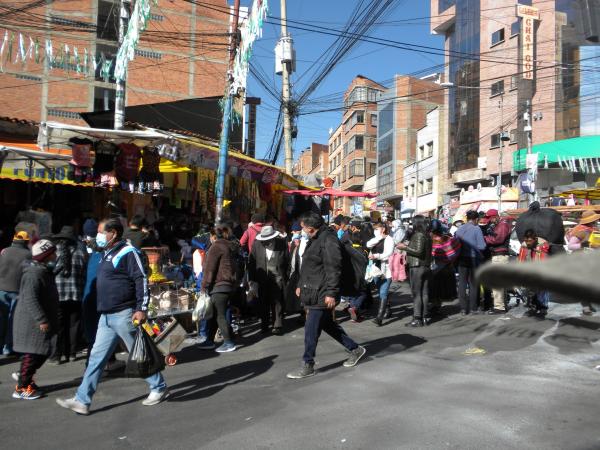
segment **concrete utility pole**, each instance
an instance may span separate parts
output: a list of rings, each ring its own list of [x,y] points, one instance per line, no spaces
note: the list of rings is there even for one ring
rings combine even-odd
[[[217,173],[216,189],[216,206],[215,223],[217,224],[223,221],[223,206],[224,200],[225,178],[227,171],[227,163],[232,110],[234,93],[231,92],[232,81],[232,74],[234,63],[236,50],[238,45],[238,28],[240,4],[240,0],[235,0],[234,7],[231,42],[230,47],[230,56],[227,74],[226,86],[225,103],[223,115],[222,129],[220,138],[219,161]]]
[[[293,171],[292,127],[290,111],[290,75],[292,62],[285,60],[282,63],[282,92],[284,136],[285,164],[285,170],[287,174],[291,176]],[[282,42],[286,42],[289,37],[287,31],[287,11],[286,0],[281,0],[281,34]]]
[[[503,163],[504,141],[505,136],[504,135],[503,112],[503,95],[501,95],[500,100],[499,106],[501,110],[501,120],[500,141],[499,164],[499,172],[497,180],[498,209],[498,213],[502,213],[502,181]]]
[[[115,101],[114,124],[114,129],[123,129],[125,120],[125,107],[126,85],[126,76],[121,80],[117,80],[116,84]],[[119,48],[122,46],[126,30],[129,13],[125,0],[120,0],[120,8],[118,40]]]
[[[526,99],[526,111],[524,114],[524,119],[526,123],[524,127],[527,137],[527,155],[532,154],[532,137],[531,114],[531,101]],[[528,194],[528,205],[535,201],[537,196],[535,191],[534,193]],[[536,175],[535,171],[527,169],[531,179],[535,186],[536,179]]]

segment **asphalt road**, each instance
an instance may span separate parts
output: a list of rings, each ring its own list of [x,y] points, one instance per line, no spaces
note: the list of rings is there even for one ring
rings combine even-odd
[[[553,305],[546,321],[525,317],[521,307],[504,316],[451,316],[426,328],[414,329],[403,327],[410,313],[403,289],[395,295],[394,317],[380,329],[369,323],[343,323],[349,334],[368,349],[367,355],[355,369],[341,367],[346,355],[340,346],[324,334],[318,348],[318,375],[304,380],[287,380],[285,374],[299,366],[303,347],[303,329],[296,329],[281,337],[251,334],[240,341],[243,346],[238,352],[221,355],[188,347],[179,352],[179,364],[164,371],[172,392],[170,400],[153,408],[140,405],[147,392],[144,381],[116,377],[106,378],[100,385],[89,417],[78,416],[55,405],[55,398],[73,395],[84,368],[82,360],[57,367],[43,366],[36,380],[49,394],[38,401],[21,401],[10,398],[14,385],[9,375],[19,367],[15,361],[0,360],[0,432],[2,448],[171,449],[518,449],[600,449],[599,413],[600,373],[593,368],[600,363],[600,317],[580,318],[578,305]],[[287,323],[294,327],[293,317]]]

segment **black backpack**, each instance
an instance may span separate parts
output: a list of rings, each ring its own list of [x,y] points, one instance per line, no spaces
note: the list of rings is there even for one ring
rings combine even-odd
[[[368,258],[364,251],[360,248],[354,248],[351,243],[348,241],[340,245],[342,253],[341,295],[349,297],[358,296],[366,287],[365,275],[368,264]]]

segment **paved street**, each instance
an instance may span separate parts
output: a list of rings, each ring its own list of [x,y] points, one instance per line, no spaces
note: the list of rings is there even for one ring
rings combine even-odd
[[[600,373],[592,369],[600,360],[600,318],[580,319],[578,306],[555,305],[546,321],[524,317],[522,308],[514,309],[509,316],[452,316],[427,328],[411,329],[404,327],[409,311],[404,289],[395,294],[394,319],[381,329],[368,322],[343,324],[350,334],[369,349],[367,356],[355,369],[341,367],[345,355],[340,346],[324,335],[318,349],[318,375],[300,382],[286,379],[284,374],[298,366],[303,346],[303,334],[300,328],[282,337],[261,338],[253,333],[241,341],[244,347],[235,353],[219,355],[186,347],[179,355],[180,363],[164,372],[173,392],[170,401],[152,408],[140,405],[147,391],[143,381],[109,377],[101,383],[90,417],[82,417],[57,407],[55,398],[72,394],[84,368],[82,361],[56,367],[44,366],[38,374],[38,383],[47,389],[48,397],[31,402],[13,400],[10,396],[14,385],[9,376],[18,367],[15,362],[0,361],[0,426],[3,448],[57,448],[234,449],[300,448],[479,449],[600,449],[599,413]],[[467,356],[466,349],[485,349]]]

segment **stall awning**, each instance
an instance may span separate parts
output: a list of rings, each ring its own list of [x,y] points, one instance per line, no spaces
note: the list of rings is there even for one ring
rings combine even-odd
[[[594,158],[600,158],[600,136],[585,136],[581,137],[555,141],[532,146],[532,153],[538,153],[538,166],[544,165],[546,160],[549,163],[558,163],[565,161]],[[519,171],[527,169],[526,164],[527,148],[516,150],[513,154],[513,162],[514,170]]]

